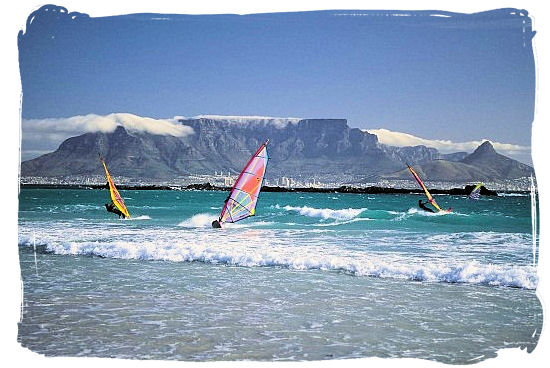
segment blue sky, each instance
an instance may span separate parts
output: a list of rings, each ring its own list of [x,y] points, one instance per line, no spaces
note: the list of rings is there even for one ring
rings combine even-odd
[[[167,118],[179,115],[192,116],[201,114],[244,115],[315,118],[347,118],[350,126],[368,129],[382,128],[425,138],[458,142],[486,139],[530,147],[535,91],[535,70],[531,38],[531,20],[525,13],[512,9],[469,15],[435,12],[335,11],[278,14],[193,16],[148,14],[94,18],[49,7],[48,11],[39,11],[19,39],[20,65],[23,94],[22,118],[27,119],[59,118],[90,114],[130,113],[151,118]]]

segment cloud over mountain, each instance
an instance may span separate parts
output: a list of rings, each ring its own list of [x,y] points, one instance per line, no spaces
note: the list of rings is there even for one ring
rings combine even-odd
[[[184,137],[193,133],[193,129],[188,126],[183,125],[172,119],[156,119],[125,113],[113,113],[108,115],[98,115],[94,114],[82,115],[65,118],[27,119],[22,120],[22,160],[36,156],[41,153],[50,152],[54,150],[67,138],[85,133],[112,133],[119,125],[131,132],[143,132],[156,135],[167,135],[177,137]]]
[[[385,129],[366,129],[364,130],[376,135],[381,143],[393,146],[401,147],[422,145],[435,148],[443,153],[462,152],[471,152],[486,141],[490,141],[495,149],[499,152],[516,158],[523,162],[530,161],[531,148],[527,146],[496,142],[486,139],[463,142],[455,142],[448,140],[432,140],[419,137],[406,133],[392,131]]]
[[[100,175],[102,170],[97,161],[97,153],[101,152],[119,176],[130,178],[151,178],[164,180],[194,174],[211,174],[217,171],[231,172],[237,175],[248,158],[266,138],[270,139],[270,166],[268,177],[273,178],[284,176],[305,178],[316,177],[328,182],[371,182],[380,178],[410,178],[408,171],[402,172],[408,163],[419,166],[425,179],[442,181],[505,180],[528,176],[532,173],[532,168],[497,153],[487,140],[471,154],[442,154],[436,149],[421,145],[401,147],[391,146],[380,143],[376,135],[348,126],[346,119],[303,119],[294,123],[287,118],[245,117],[231,117],[210,116],[197,118],[178,118],[178,123],[194,132],[183,137],[152,134],[133,124],[126,127],[118,124],[113,132],[103,132],[113,125],[94,123],[96,131],[69,138],[62,143],[56,151],[21,163],[21,176],[58,177],[80,175]]]

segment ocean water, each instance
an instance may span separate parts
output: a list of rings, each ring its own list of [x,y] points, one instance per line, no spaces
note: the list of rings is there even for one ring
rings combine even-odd
[[[121,191],[132,217],[123,221],[105,210],[107,190],[21,189],[19,198],[19,250],[23,287],[23,304],[18,339],[22,346],[47,356],[77,356],[199,361],[230,360],[308,360],[371,357],[397,358],[410,357],[456,364],[471,364],[495,356],[500,348],[520,348],[530,352],[536,347],[542,326],[542,308],[537,296],[537,251],[532,233],[530,195],[484,197],[473,202],[462,196],[435,196],[441,207],[452,207],[454,212],[444,215],[426,213],[416,208],[420,195],[389,195],[298,193],[261,193],[256,216],[215,230],[209,224],[218,216],[227,193],[215,191]]]

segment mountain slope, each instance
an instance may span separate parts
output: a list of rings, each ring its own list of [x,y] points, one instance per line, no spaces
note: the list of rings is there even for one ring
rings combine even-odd
[[[250,156],[265,139],[270,138],[269,151],[270,159],[267,174],[269,178],[284,176],[308,178],[330,178],[341,182],[376,180],[381,177],[410,179],[410,173],[402,170],[408,162],[419,168],[419,174],[427,180],[485,180],[527,176],[533,171],[530,167],[496,153],[488,141],[470,155],[462,153],[442,155],[436,149],[423,146],[405,147],[395,147],[379,144],[377,136],[355,128],[350,128],[345,119],[275,119],[267,118],[228,120],[209,117],[180,119],[178,123],[191,128],[194,133],[181,137],[148,133],[143,131],[130,131],[119,125],[112,133],[88,133],[65,140],[56,151],[21,163],[21,175],[46,177],[102,175],[102,169],[97,158],[98,152],[103,155],[113,174],[130,178],[144,178],[169,179],[191,174],[211,174],[222,171],[235,174],[239,172]]]
[[[143,132],[130,132],[120,126],[112,133],[88,133],[65,140],[56,151],[22,163],[21,176],[55,176],[100,174],[101,170],[96,156],[100,151],[109,165],[118,175],[132,177],[169,178],[190,174],[212,174],[216,171],[239,172],[250,156],[266,138],[270,139],[269,150],[270,158],[268,176],[357,175],[375,175],[382,172],[395,171],[401,164],[388,156],[379,143],[376,136],[347,126],[346,119],[305,119],[297,121],[257,124],[231,123],[207,118],[195,119],[182,119],[180,123],[191,127],[195,133],[184,137],[175,137],[167,135],[155,135]]]
[[[460,181],[510,179],[531,176],[535,172],[531,167],[497,153],[492,145],[489,141],[485,141],[472,153],[466,156],[461,161],[436,160],[413,166],[423,180],[440,181]],[[407,179],[411,177],[410,173],[406,168],[397,172],[385,175],[384,177],[390,179]]]
[[[529,176],[533,174],[533,168],[503,155],[497,153],[492,145],[489,141],[485,141],[471,154],[466,157],[460,162],[478,167],[484,170],[489,176],[503,178],[515,178]]]

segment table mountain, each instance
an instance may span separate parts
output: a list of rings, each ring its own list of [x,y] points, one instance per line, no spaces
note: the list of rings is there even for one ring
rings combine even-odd
[[[140,131],[130,131],[119,125],[112,133],[87,133],[65,140],[56,151],[21,163],[21,176],[56,177],[82,175],[102,175],[102,169],[97,158],[98,152],[102,154],[114,175],[135,178],[168,179],[191,174],[212,174],[216,171],[238,173],[249,158],[265,139],[270,138],[268,177],[290,176],[295,177],[317,177],[330,176],[347,178],[360,177],[375,180],[380,177],[395,178],[411,178],[402,171],[406,162],[419,165],[419,174],[429,180],[489,180],[493,178],[512,178],[529,175],[532,171],[530,167],[496,153],[490,143],[486,142],[470,155],[459,153],[444,155],[433,148],[423,146],[405,147],[396,147],[380,144],[376,135],[348,126],[346,119],[276,119],[268,118],[246,119],[232,119],[202,117],[189,119],[181,118],[178,123],[191,127],[195,133],[182,137],[167,135],[157,135]]]

